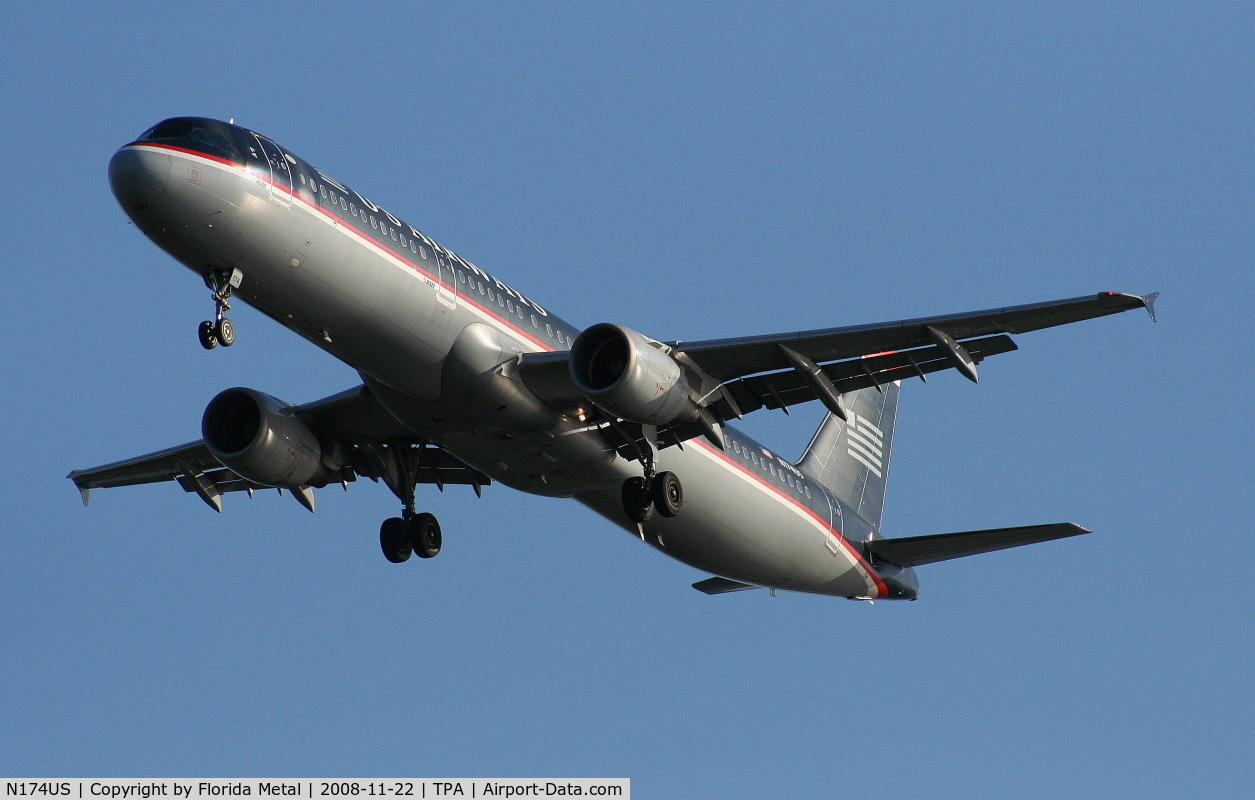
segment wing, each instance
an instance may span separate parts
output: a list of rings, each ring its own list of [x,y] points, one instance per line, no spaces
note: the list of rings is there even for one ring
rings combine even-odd
[[[718,340],[667,343],[674,358],[691,371],[691,385],[698,386],[703,404],[719,419],[726,420],[760,408],[782,408],[820,398],[835,414],[844,415],[840,394],[909,377],[925,379],[925,374],[954,367],[975,382],[977,364],[987,357],[1017,349],[1008,334],[1017,334],[1146,307],[1154,320],[1153,305],[1158,293],[1143,296],[1106,292],[1090,296],[960,314],[827,329]],[[517,365],[524,383],[545,402],[566,414],[589,407],[569,375],[568,352],[525,354]],[[679,440],[704,432],[694,427],[670,437]]]
[[[955,342],[998,334],[1017,334],[1141,308],[1152,310],[1157,293],[1145,296],[1106,292],[1091,296],[953,315],[763,336],[693,342],[676,342],[671,345],[683,352],[711,376],[722,381],[770,370],[792,367],[781,355],[780,344],[816,362],[856,358],[878,353],[932,346],[944,346],[930,330],[942,333]]]
[[[338,473],[345,487],[359,476],[383,481],[391,488],[400,487],[407,462],[415,469],[416,482],[435,484],[443,490],[445,484],[473,485],[477,493],[492,480],[445,451],[426,444],[388,413],[364,385],[344,392],[290,409],[293,414],[334,444]],[[72,471],[67,477],[79,488],[86,506],[92,489],[176,480],[185,491],[195,493],[216,510],[222,511],[222,493],[270,488],[246,479],[220,463],[201,439],[149,454],[88,469]],[[311,486],[290,487],[295,497],[310,511],[315,507]]]

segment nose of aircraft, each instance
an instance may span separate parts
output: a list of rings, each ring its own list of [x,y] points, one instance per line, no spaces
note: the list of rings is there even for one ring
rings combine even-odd
[[[168,153],[154,148],[135,146],[128,146],[119,150],[112,158],[109,165],[109,182],[115,197],[127,214],[132,216],[147,209],[156,197],[165,192],[171,168],[171,159]]]

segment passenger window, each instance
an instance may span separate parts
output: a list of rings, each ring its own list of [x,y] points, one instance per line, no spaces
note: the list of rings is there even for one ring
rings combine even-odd
[[[533,315],[532,314],[530,318],[532,324],[534,328],[538,328],[539,327],[537,318]]]
[[[552,337],[553,335],[553,330],[551,325],[550,324],[546,324],[546,331],[548,335]]]
[[[804,492],[807,498],[811,498],[811,492],[809,488],[809,486],[804,486]]]

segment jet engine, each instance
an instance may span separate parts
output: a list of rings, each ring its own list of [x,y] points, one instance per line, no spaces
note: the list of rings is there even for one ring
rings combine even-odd
[[[571,348],[569,363],[572,380],[594,405],[613,416],[641,424],[658,425],[694,421],[700,412],[690,396],[689,382],[682,367],[666,351],[656,348],[652,339],[617,324],[601,323],[586,329],[575,340]]]
[[[331,476],[322,462],[322,447],[317,436],[298,418],[290,413],[291,407],[269,395],[248,388],[232,388],[218,394],[207,406],[202,419],[202,435],[209,450],[222,464],[247,480],[264,486],[290,488],[306,485],[325,486]]]

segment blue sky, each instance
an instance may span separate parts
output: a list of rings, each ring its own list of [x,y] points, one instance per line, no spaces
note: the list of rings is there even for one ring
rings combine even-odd
[[[820,3],[433,4],[185,3],[83,5],[55,1],[11,10],[1,33],[3,172],[9,178],[0,345],[6,429],[0,454],[0,773],[13,776],[629,776],[636,797],[1051,797],[1245,796],[1255,792],[1252,770],[1252,385],[1250,368],[1255,95],[1254,11],[1243,3]],[[757,592],[709,598],[688,587],[704,575],[663,557],[576,505],[492,488],[422,492],[419,503],[441,516],[446,549],[435,561],[392,566],[378,553],[377,524],[397,508],[388,490],[368,483],[320,492],[313,516],[286,496],[230,497],[221,517],[171,484],[97,492],[85,509],[65,473],[197,438],[202,407],[221,389],[242,384],[300,403],[354,385],[355,373],[239,303],[235,347],[204,353],[193,332],[212,307],[201,283],[130,226],[106,187],[109,155],[156,121],[183,113],[228,118],[268,135],[579,326],[614,320],[662,339],[704,339],[956,312],[1106,291],[1162,292],[1158,326],[1135,313],[1018,337],[1021,350],[982,364],[979,387],[951,374],[904,391],[884,525],[889,536],[1073,520],[1095,530],[1091,536],[920,568],[922,599],[901,605]],[[746,421],[763,442],[796,457],[819,419],[816,411]]]

